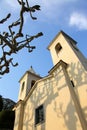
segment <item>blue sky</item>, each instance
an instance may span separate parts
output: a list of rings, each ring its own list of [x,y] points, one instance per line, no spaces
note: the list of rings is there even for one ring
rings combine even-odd
[[[0,93],[3,97],[10,98],[15,101],[17,101],[18,97],[19,86],[19,82],[18,82],[21,77],[30,67],[32,65],[35,71],[42,76],[44,76],[48,75],[48,71],[53,67],[52,60],[50,54],[50,53],[47,49],[47,47],[52,40],[60,30],[62,30],[69,35],[78,42],[78,47],[85,56],[86,58],[87,56],[87,1],[85,0],[37,0],[29,0],[30,5],[38,4],[41,5],[41,11],[35,13],[34,15],[38,17],[36,21],[31,20],[29,14],[25,14],[24,33],[26,34],[33,35],[37,33],[42,31],[44,35],[41,37],[33,41],[31,44],[36,46],[36,48],[32,53],[28,53],[26,49],[21,50],[17,55],[14,55],[14,63],[17,62],[19,63],[19,66],[15,67],[16,68],[10,67],[10,73],[3,76],[0,80]],[[1,0],[0,3],[0,19],[4,18],[5,17],[7,13],[11,12],[12,13],[11,17],[11,21],[10,19],[5,23],[2,25],[0,25],[0,32],[5,31],[7,28],[8,30],[7,25],[13,21],[15,21],[19,16],[19,12],[20,6],[18,5],[16,0]]]

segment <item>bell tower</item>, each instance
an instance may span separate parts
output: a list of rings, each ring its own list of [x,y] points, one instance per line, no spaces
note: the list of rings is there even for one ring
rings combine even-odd
[[[71,65],[72,63],[75,64],[73,63],[77,64],[80,63],[82,67],[83,66],[85,69],[86,71],[87,69],[87,60],[77,47],[77,42],[68,35],[62,31],[60,31],[57,35],[52,41],[48,47],[49,52],[50,51],[52,58],[54,66],[55,65],[61,60],[62,60],[68,64]]]
[[[37,74],[36,73],[33,68],[32,65],[29,70],[25,72],[25,73],[21,78],[19,81],[20,85],[19,93],[18,100],[19,101],[20,100],[24,100],[24,99],[28,94],[30,90],[34,85],[37,80],[41,79],[41,77]]]

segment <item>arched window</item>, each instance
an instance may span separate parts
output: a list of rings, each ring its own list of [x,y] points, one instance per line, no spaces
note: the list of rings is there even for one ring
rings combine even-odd
[[[56,53],[60,53],[59,52],[62,48],[62,47],[59,42],[55,47]]]
[[[31,89],[35,83],[35,80],[32,80],[31,83]]]

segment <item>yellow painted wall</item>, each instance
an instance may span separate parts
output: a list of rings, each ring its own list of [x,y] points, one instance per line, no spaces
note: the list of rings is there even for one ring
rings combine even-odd
[[[87,121],[87,99],[86,101],[87,97],[87,71],[85,71],[83,66],[79,63],[77,61],[77,64],[72,63],[71,66],[72,67],[68,69],[68,72],[70,76],[70,79],[72,79],[75,85],[74,89],[76,93],[82,108],[84,114]]]
[[[80,103],[83,110],[83,112],[85,116],[85,117],[87,121],[87,100],[86,102],[87,96],[87,62],[86,62],[87,60],[86,59],[80,51],[80,50],[74,48],[70,42],[70,40],[69,39],[65,39],[65,37],[60,33],[53,42],[50,46],[49,49],[51,53],[52,59],[55,66],[60,60],[62,60],[68,64],[68,68],[67,71],[69,75],[71,81],[72,79],[75,85],[75,88],[74,88],[77,95]],[[62,48],[58,54],[56,53],[55,48],[56,44],[57,44],[60,43],[62,47]]]
[[[55,130],[59,129],[66,130],[82,130],[77,114],[71,97],[69,90],[64,77],[63,72],[60,67],[58,71],[58,74],[56,70],[53,74],[53,77],[48,78],[41,81],[37,83],[37,85],[35,89],[28,99],[27,99],[25,104],[24,107],[24,111],[23,126],[23,130],[51,130],[55,129]],[[45,121],[41,124],[39,124],[35,126],[35,108],[36,108],[41,105],[42,103],[44,106],[45,117]]]
[[[15,122],[14,122],[14,130],[21,130],[21,126],[22,126],[22,104],[20,103],[17,105],[17,107],[13,109],[15,110]],[[21,102],[21,101],[20,101]]]
[[[31,89],[31,84],[32,80],[35,80],[36,81],[40,79],[42,77],[38,77],[40,76],[34,74],[30,72],[26,72],[20,81],[20,86],[19,93],[18,102],[20,100],[24,100],[27,95],[28,94],[30,89]],[[22,91],[22,86],[23,82],[25,82],[24,89]]]
[[[28,79],[28,73],[26,73],[20,82],[20,86],[19,91],[18,101],[21,100],[23,100],[26,96],[26,91]],[[25,82],[24,89],[22,91],[22,86],[23,82]]]
[[[30,89],[31,89],[31,84],[32,80],[35,80],[36,81],[40,79],[41,77],[38,75],[36,75],[32,73],[28,73],[27,88],[26,89],[26,97],[27,95],[28,94]]]
[[[76,63],[78,59],[76,55],[73,51],[70,45],[71,44],[67,42],[67,41],[61,33],[59,35],[52,44],[49,48],[52,58],[52,60],[55,66],[60,60],[62,60],[67,63],[70,64],[73,62],[74,63]],[[62,47],[62,48],[58,54],[56,53],[55,48],[56,44],[57,44],[60,43]]]

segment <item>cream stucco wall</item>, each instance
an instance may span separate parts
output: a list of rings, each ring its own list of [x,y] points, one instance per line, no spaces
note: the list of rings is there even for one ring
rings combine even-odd
[[[18,101],[21,100],[23,100],[26,96],[26,91],[28,79],[28,73],[26,73],[20,81],[20,85],[19,92]],[[22,91],[22,86],[24,82],[24,89]]]
[[[78,116],[75,109],[72,98],[69,91],[68,87],[66,83],[64,75],[62,70],[60,66],[60,68],[52,74],[54,75],[50,77],[46,79],[46,77],[44,80],[40,81],[36,84],[35,88],[31,95],[28,96],[30,97],[26,99],[24,107],[23,128],[23,130],[51,130],[55,129],[70,130],[82,130],[79,120]],[[44,106],[45,121],[41,124],[39,124],[35,126],[35,109],[39,106],[41,105],[42,103]]]
[[[86,98],[87,100],[87,71],[85,71],[83,66],[79,63],[75,64],[72,63],[71,65],[71,69],[70,67],[68,71],[70,78],[71,79],[72,79],[74,83],[75,86],[74,89],[76,93],[82,108],[84,114],[87,121],[87,103]]]
[[[24,104],[22,103],[25,103],[21,100],[20,100],[17,105],[17,107],[16,105],[14,109],[15,111],[15,117],[14,130],[22,130],[22,126],[23,118],[23,106]]]
[[[84,113],[86,119],[87,121],[87,115],[86,117],[87,111],[87,105],[86,101],[87,97],[87,77],[86,79],[87,75],[87,62],[85,57],[84,56],[77,47],[74,42],[74,41],[68,38],[63,36],[62,33],[59,33],[59,34],[53,41],[49,47],[54,65],[55,65],[61,60],[62,60],[68,64],[68,68],[67,71],[69,75],[71,81],[72,80],[73,80],[75,87],[74,89],[76,93]],[[58,54],[56,53],[55,48],[56,44],[57,44],[60,43],[62,47],[62,48]],[[72,41],[72,45],[71,43]]]
[[[26,93],[26,97],[28,93],[31,88],[31,84],[32,80],[36,81],[42,78],[40,76],[29,72],[28,77],[27,84]]]
[[[78,63],[76,62],[80,60],[78,58],[74,51],[76,50],[72,47],[71,48],[71,43],[65,39],[63,35],[60,33],[59,35],[55,40],[54,42],[53,40],[52,46],[51,44],[49,48],[52,58],[52,60],[55,66],[60,60],[62,60],[70,65],[72,63]],[[59,43],[60,43],[62,47],[62,48],[58,54],[56,53],[55,48],[55,46]],[[81,58],[81,55],[80,56]]]
[[[40,79],[41,77],[38,75],[32,73],[28,71],[27,71],[21,79],[20,82],[19,94],[18,101],[20,100],[24,100],[24,99],[27,95],[28,94],[30,89],[31,89],[31,84],[32,80],[36,81]],[[24,82],[24,88],[22,91],[22,86]]]

